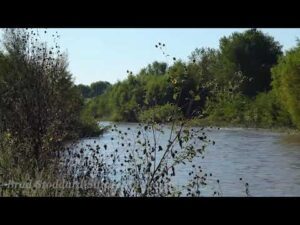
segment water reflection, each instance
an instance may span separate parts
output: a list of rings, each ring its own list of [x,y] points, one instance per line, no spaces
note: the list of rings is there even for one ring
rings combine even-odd
[[[209,180],[213,187],[219,187],[224,196],[245,196],[244,189],[244,183],[248,182],[250,186],[250,194],[253,196],[300,196],[300,136],[287,136],[281,133],[272,132],[264,130],[235,128],[225,128],[221,129],[207,129],[206,131],[209,138],[215,141],[216,145],[209,145],[206,151],[204,159],[200,158],[194,163],[201,166],[205,172],[214,174]],[[118,138],[109,132],[98,138],[82,140],[78,146],[83,146],[89,143],[91,146],[102,145],[107,145],[107,149],[113,149],[117,148],[111,138]],[[128,127],[131,128],[130,133],[127,130],[130,141],[134,143],[135,132],[137,132],[137,124],[133,123],[119,123],[118,128],[125,131]],[[182,165],[178,170],[175,182],[179,185],[185,184],[188,178],[188,169]],[[169,127],[165,125],[163,129],[165,130],[165,134],[161,134],[158,138],[159,143],[167,143]],[[119,150],[121,156],[126,150],[126,145],[124,148]],[[216,183],[216,179],[220,180],[220,188]],[[102,123],[102,125],[109,125],[112,123]],[[209,194],[209,190],[203,192]],[[242,176],[243,180],[239,181]]]

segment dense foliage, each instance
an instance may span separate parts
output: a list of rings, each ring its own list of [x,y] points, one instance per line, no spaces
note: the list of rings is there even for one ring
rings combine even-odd
[[[273,86],[277,96],[282,104],[287,110],[291,116],[293,123],[300,129],[300,45],[299,41],[297,47],[294,48],[286,52],[286,53],[279,61],[278,65],[272,69],[273,77]]]
[[[74,85],[68,66],[66,55],[62,54],[58,46],[51,48],[40,42],[38,32],[19,29],[7,29],[4,38],[4,49],[0,52],[0,184],[7,183],[11,179],[18,181],[25,181],[29,179],[55,181],[61,178],[68,179],[73,183],[95,179],[102,180],[101,187],[87,191],[81,190],[59,193],[50,188],[43,191],[13,189],[4,193],[1,185],[1,195],[16,196],[179,196],[184,194],[174,186],[170,179],[177,174],[179,165],[190,166],[190,183],[185,186],[186,196],[201,196],[200,187],[207,184],[208,174],[203,172],[201,166],[193,164],[197,158],[202,158],[207,145],[216,143],[208,138],[203,127],[193,128],[186,125],[190,122],[229,125],[243,125],[251,127],[300,127],[300,70],[300,44],[283,55],[280,45],[270,36],[254,29],[224,37],[220,41],[220,49],[198,48],[193,51],[186,62],[169,56],[164,49],[165,44],[158,43],[155,47],[162,51],[169,63],[155,61],[144,68],[137,74],[127,71],[127,78],[112,85],[107,82],[99,81],[89,85]],[[116,126],[111,127],[112,136],[110,141],[114,144],[114,149],[108,149],[106,144],[98,143],[74,146],[63,148],[67,141],[99,134],[99,127],[95,119],[122,121],[143,121],[132,132],[129,127],[120,129]],[[168,135],[166,143],[160,141],[158,136]],[[168,128],[169,133],[165,133],[163,127],[165,123]],[[248,183],[245,183],[246,193],[249,197]],[[220,191],[213,191],[213,195],[221,195]],[[119,149],[125,149],[123,153],[119,155]],[[115,179],[118,173],[119,180]]]
[[[253,127],[288,127],[293,126],[289,115],[293,115],[294,124],[296,124],[298,113],[294,112],[297,101],[291,97],[287,97],[288,93],[292,92],[297,96],[292,87],[281,92],[284,99],[289,98],[287,104],[294,105],[293,110],[280,102],[275,92],[271,88],[271,68],[275,66],[278,60],[282,55],[281,45],[270,36],[256,29],[251,29],[241,33],[234,33],[228,37],[220,38],[220,49],[198,48],[191,53],[187,62],[172,57],[172,62],[168,64],[163,62],[154,62],[148,65],[135,75],[128,71],[128,78],[113,85],[104,94],[97,97],[88,103],[87,108],[94,117],[100,119],[119,121],[134,121],[145,120],[148,114],[148,121],[154,118],[151,114],[156,114],[157,121],[167,121],[167,118],[162,118],[170,104],[179,108],[183,116],[187,119],[197,116],[203,121],[225,125],[241,125]],[[295,85],[296,75],[290,74],[293,78],[288,80]],[[165,55],[167,54],[162,46],[156,45]],[[295,60],[299,60],[299,56],[294,55]]]
[[[241,71],[245,77],[250,78],[248,82],[245,82],[242,88],[242,93],[248,96],[254,96],[259,92],[269,91],[271,88],[271,67],[275,65],[279,56],[281,56],[282,52],[281,50],[282,46],[274,40],[274,38],[256,29],[251,29],[241,33],[234,33],[228,37],[224,37],[220,39],[220,62],[222,66],[221,70],[219,71],[219,75],[224,75],[225,82],[235,71]]]
[[[106,89],[110,87],[112,85],[108,82],[100,81],[96,82],[95,82],[90,85],[85,85],[81,84],[77,85],[80,91],[82,96],[85,98],[92,98],[103,94],[106,90]]]
[[[158,105],[151,108],[147,110],[143,111],[139,114],[139,121],[148,123],[151,122],[165,123],[169,122],[173,120],[177,120],[180,118],[182,118],[182,115],[179,108],[176,106],[172,104],[164,104],[166,105],[158,106]]]
[[[61,52],[58,45],[51,48],[40,42],[39,35],[37,31],[21,29],[7,29],[4,34],[3,41],[3,49],[0,53],[0,121],[1,157],[7,157],[0,165],[2,173],[6,173],[11,169],[10,173],[13,173],[13,168],[18,169],[29,174],[34,177],[37,171],[41,171],[51,162],[53,158],[61,149],[64,141],[72,139],[76,139],[81,136],[98,133],[99,129],[93,118],[88,115],[83,115],[84,103],[83,99],[73,82],[71,74],[67,69],[68,65],[66,55]]]

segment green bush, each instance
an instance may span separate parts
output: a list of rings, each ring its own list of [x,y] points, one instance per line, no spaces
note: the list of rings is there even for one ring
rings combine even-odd
[[[209,101],[207,102],[205,114],[207,114],[207,120],[211,121],[220,122],[225,122],[235,124],[240,124],[243,120],[243,113],[245,110],[249,102],[248,98],[240,94],[230,95],[225,94],[227,93],[223,93],[222,96],[218,97],[217,101]]]
[[[220,123],[224,124],[238,125],[242,125],[250,127],[263,127],[267,128],[276,127],[288,127],[292,126],[290,118],[287,112],[281,105],[273,92],[262,93],[258,94],[255,98],[250,98],[240,94],[236,94],[230,97],[229,96],[221,98],[216,102],[212,102],[210,101],[207,105],[207,109],[206,114],[208,115],[206,118],[207,121]]]
[[[300,97],[299,99],[300,93],[300,41],[297,47],[292,49],[285,54],[279,61],[278,65],[273,68],[272,67],[273,83],[272,81],[273,88],[282,105],[284,106],[289,113],[294,124],[300,130]]]
[[[79,132],[79,137],[92,137],[100,135],[102,131],[101,130],[100,126],[97,124],[97,120],[93,117],[91,115],[87,110],[83,110],[81,113],[80,117],[80,121],[78,125],[79,131],[76,132]]]
[[[139,121],[144,122],[157,122],[161,123],[165,122],[169,122],[173,120],[177,120],[182,117],[182,114],[180,109],[176,106],[172,104],[167,104],[160,106],[161,105],[155,106],[147,110],[143,111],[139,114]]]
[[[50,163],[52,159],[51,155],[61,150],[65,141],[74,138],[91,134],[97,130],[96,123],[85,115],[81,115],[84,105],[84,101],[75,85],[71,74],[68,70],[68,65],[66,55],[60,54],[59,45],[54,48],[50,48],[40,41],[37,34],[23,29],[7,29],[4,34],[3,44],[4,50],[0,55],[0,135],[7,133],[13,137],[13,147],[9,148],[12,155],[17,157],[20,164],[34,161],[31,165],[33,169],[41,170]],[[4,139],[1,140],[6,143]]]
[[[271,92],[258,94],[254,100],[249,103],[248,108],[244,113],[245,124],[258,126],[261,127],[286,127],[292,125],[288,113],[281,106],[279,102],[274,93],[275,92]]]

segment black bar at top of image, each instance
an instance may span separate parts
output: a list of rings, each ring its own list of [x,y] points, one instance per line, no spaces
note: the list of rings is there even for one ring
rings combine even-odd
[[[107,3],[100,3],[97,5],[80,4],[74,3],[65,5],[53,3],[50,4],[56,7],[48,7],[44,6],[37,9],[29,4],[25,4],[17,8],[9,8],[1,10],[0,17],[0,27],[29,27],[69,28],[286,28],[300,27],[300,15],[296,6],[292,5],[275,4],[264,5],[260,2],[238,2],[230,4],[226,1],[222,2],[194,2],[182,1],[165,3],[152,1],[140,3],[139,2],[133,3],[112,1]],[[111,4],[107,7],[105,4]]]

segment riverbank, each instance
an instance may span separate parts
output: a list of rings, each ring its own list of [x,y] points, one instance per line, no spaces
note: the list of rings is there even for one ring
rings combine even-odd
[[[205,119],[188,119],[190,120],[185,120],[187,126],[200,127],[231,128],[235,128],[252,129],[269,131],[274,132],[282,133],[290,135],[299,135],[300,137],[300,131],[298,130],[294,127],[280,127],[258,126],[247,124],[237,123],[222,121],[212,121]],[[100,125],[106,129],[103,129],[103,134],[111,125],[111,123],[130,123],[126,121],[118,121],[100,120],[103,122],[99,122],[99,126]],[[142,123],[137,121],[133,123]],[[171,122],[167,123],[171,125]]]
[[[230,128],[240,128],[249,129],[266,130],[274,132],[277,132],[289,134],[299,134],[300,136],[300,131],[298,130],[294,127],[278,127],[272,126],[274,127],[266,126],[257,126],[253,124],[245,124],[236,122],[218,121],[212,121],[205,119],[189,119],[191,120],[187,121],[187,125],[192,126],[198,126],[211,127]]]

